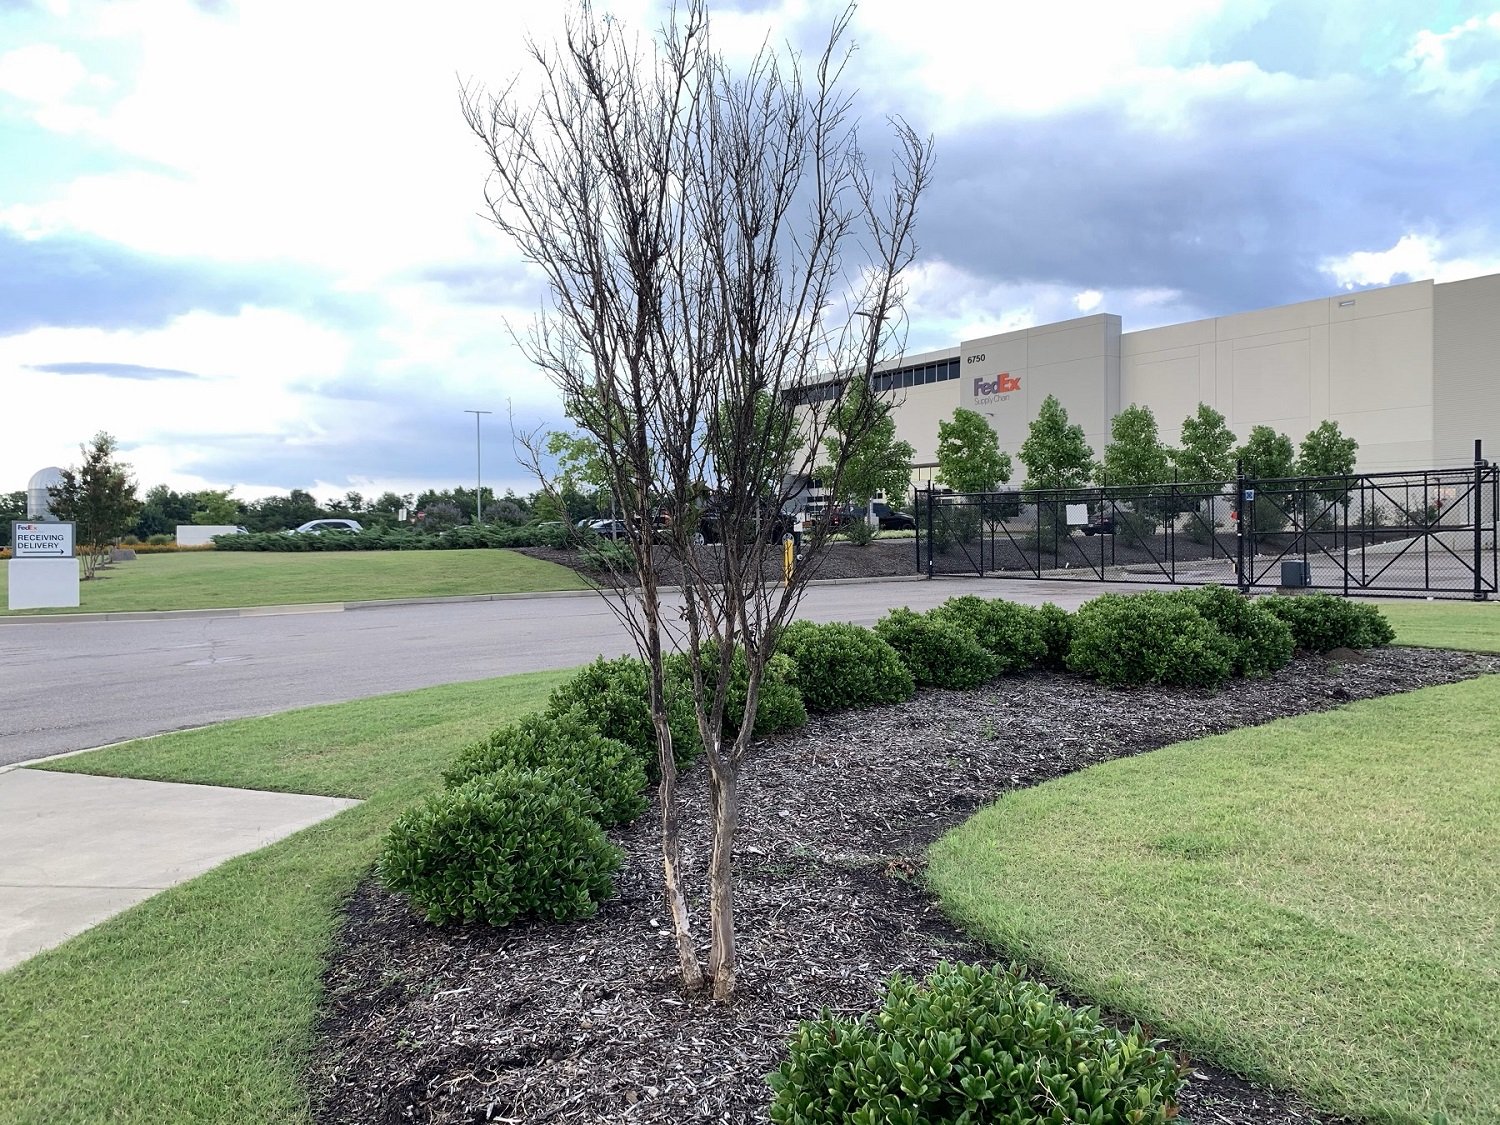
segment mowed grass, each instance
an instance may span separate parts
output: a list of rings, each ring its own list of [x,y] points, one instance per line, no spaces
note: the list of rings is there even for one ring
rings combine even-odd
[[[80,585],[80,605],[77,609],[31,610],[20,613],[130,612],[338,602],[503,593],[531,593],[585,588],[585,582],[571,569],[503,548],[441,551],[266,553],[205,551],[143,555],[134,560],[113,565]],[[0,613],[7,604],[8,574],[0,573]],[[8,571],[10,563],[2,563],[0,572]]]
[[[440,785],[440,772],[464,743],[545,704],[546,694],[569,673],[549,672],[439,688],[231,723],[141,741],[47,764],[50,769],[364,798],[364,804],[258,852],[228,862],[0,975],[0,1122],[299,1122],[309,1118],[302,1079],[313,1037],[322,973],[343,901],[374,862],[384,830],[398,813]]]
[[[1393,601],[1376,603],[1395,628],[1398,644],[1500,654],[1500,601],[1474,602]]]
[[[1294,1089],[1328,1109],[1384,1122],[1419,1122],[1440,1111],[1455,1125],[1500,1122],[1500,678],[1486,677],[1206,739],[1103,765],[1004,798],[943,838],[932,850],[930,880],[951,914],[979,937],[1038,966],[1074,991],[1133,1016],[1229,1068]]]

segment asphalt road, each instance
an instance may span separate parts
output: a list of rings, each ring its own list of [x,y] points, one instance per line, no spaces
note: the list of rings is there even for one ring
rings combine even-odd
[[[626,632],[599,595],[587,595],[478,602],[392,605],[343,611],[282,613],[259,616],[176,617],[122,621],[27,618],[0,619],[0,766],[204,724],[401,691],[530,671],[565,668],[633,651]],[[1110,587],[1089,583],[943,579],[819,585],[807,590],[799,616],[871,624],[895,605],[926,609],[958,594],[971,592],[1033,603],[1050,600],[1071,609]]]

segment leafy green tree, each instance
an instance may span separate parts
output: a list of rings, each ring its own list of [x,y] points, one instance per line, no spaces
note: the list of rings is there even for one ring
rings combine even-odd
[[[1168,508],[1158,487],[1153,496],[1151,486],[1160,486],[1169,477],[1171,460],[1169,451],[1160,440],[1154,414],[1148,406],[1132,405],[1116,415],[1111,424],[1111,440],[1105,447],[1101,466],[1103,483],[1109,486],[1115,496],[1128,499],[1128,509],[1114,512],[1127,542],[1139,542],[1155,532]]]
[[[1337,422],[1326,420],[1306,435],[1300,444],[1297,471],[1301,477],[1322,478],[1309,486],[1328,503],[1348,503],[1349,491],[1345,478],[1354,472],[1358,447],[1357,439],[1344,436]]]
[[[293,489],[287,496],[268,496],[246,506],[243,522],[252,531],[277,531],[295,528],[307,522],[320,518],[324,513],[310,493],[300,489]]]
[[[938,467],[937,480],[960,493],[980,493],[993,490],[997,485],[1009,481],[1013,472],[1010,456],[999,449],[998,436],[981,414],[964,408],[957,408],[951,421],[939,421],[937,456]]]
[[[1184,420],[1181,430],[1181,446],[1171,453],[1181,481],[1189,482],[1225,483],[1233,479],[1235,470],[1234,448],[1237,438],[1227,426],[1224,416],[1206,404],[1200,403],[1195,413]]]
[[[111,548],[131,527],[140,505],[129,467],[116,459],[118,448],[116,439],[101,430],[89,444],[81,447],[83,460],[77,468],[62,469],[62,484],[49,490],[51,511],[59,521],[75,522],[75,543],[83,561],[83,579],[93,579],[101,566],[107,565]]]
[[[827,466],[819,470],[826,483],[831,481],[835,500],[866,505],[876,496],[904,497],[909,488],[915,451],[910,443],[897,439],[892,404],[881,400],[865,379],[853,379],[844,399],[833,413],[829,430],[823,444],[830,466],[843,465],[840,473]]]
[[[1245,474],[1257,482],[1290,478],[1296,475],[1295,451],[1290,438],[1265,425],[1254,426],[1246,441],[1236,453]],[[1253,504],[1254,517],[1253,530],[1257,533],[1268,533],[1281,530],[1286,524],[1291,506],[1289,493],[1283,489],[1271,489],[1256,483],[1257,494]]]
[[[1143,486],[1164,483],[1170,476],[1170,454],[1160,439],[1154,414],[1148,406],[1131,405],[1114,417],[1111,427],[1111,441],[1106,445],[1102,459],[1103,483],[1112,486]]]
[[[7,493],[0,493],[0,547],[10,546],[11,521],[25,521],[27,516],[27,494],[25,489]]]
[[[1026,467],[1027,475],[1023,487],[1027,490],[1079,488],[1087,484],[1094,475],[1095,467],[1092,448],[1087,444],[1082,426],[1070,423],[1068,414],[1056,397],[1049,394],[1041,405],[1037,418],[1031,423],[1028,435],[1019,452],[1019,458]]]
[[[138,539],[145,540],[154,535],[164,534],[173,535],[177,526],[190,523],[196,500],[195,493],[179,493],[162,484],[157,484],[147,491],[144,502],[138,512],[132,532]]]
[[[191,522],[197,526],[214,525],[234,525],[239,523],[241,504],[229,494],[233,490],[203,490],[196,494],[196,510],[192,513]]]

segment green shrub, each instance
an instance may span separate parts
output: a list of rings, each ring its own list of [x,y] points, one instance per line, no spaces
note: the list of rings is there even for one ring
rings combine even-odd
[[[1048,656],[1048,648],[1037,611],[1029,607],[1006,601],[985,599],[970,594],[950,599],[931,612],[931,616],[946,621],[962,630],[996,658],[999,673],[1019,672],[1035,667]]]
[[[854,518],[841,526],[841,531],[846,541],[855,546],[867,546],[874,540],[878,527],[869,523],[865,518]]]
[[[500,927],[523,917],[562,921],[590,915],[612,891],[612,876],[622,863],[622,853],[605,838],[602,828],[586,811],[586,798],[575,787],[551,772],[506,768],[444,792],[399,816],[387,833],[377,872],[387,888],[402,894],[435,925],[453,921],[481,921]]]
[[[1196,589],[1183,590],[1174,595],[1189,604],[1233,643],[1235,649],[1231,669],[1233,675],[1261,679],[1291,662],[1295,646],[1290,628],[1260,603],[1240,595],[1235,591],[1219,585],[1209,585]]]
[[[164,533],[158,533],[149,536],[147,540],[148,545],[157,546],[161,546],[170,545],[175,543],[175,536]]]
[[[958,627],[938,617],[917,614],[907,608],[896,608],[876,624],[875,632],[896,650],[918,687],[937,687],[964,690],[976,687],[997,675],[998,664],[996,658]]]
[[[807,710],[802,698],[792,681],[795,671],[795,664],[783,654],[775,654],[767,664],[759,688],[752,739],[760,740],[782,731],[800,728],[807,723]],[[731,674],[723,716],[723,736],[728,740],[736,736],[746,703],[748,691],[748,666],[742,650],[737,648],[731,664]],[[674,691],[688,700],[691,709],[692,689],[692,665],[686,652],[668,657],[667,670]],[[700,662],[708,687],[718,676],[719,648],[714,642],[705,642],[701,647]]]
[[[1173,595],[1155,592],[1132,594],[1106,594],[1085,604],[1074,616],[1072,637],[1067,660],[1067,668],[1111,686],[1154,684],[1216,687],[1229,678],[1236,646],[1186,602]]]
[[[558,714],[532,714],[465,748],[444,775],[444,782],[450,789],[507,767],[525,770],[546,769],[569,781],[590,798],[590,814],[606,825],[626,823],[640,815],[647,807],[642,792],[646,784],[645,766],[635,748],[601,734],[581,707]]]
[[[586,568],[616,574],[634,572],[635,558],[629,546],[621,541],[603,539],[597,536],[593,536],[580,547],[579,560]]]
[[[1053,603],[1047,602],[1036,608],[1039,631],[1047,650],[1041,661],[1043,667],[1058,670],[1066,668],[1066,659],[1071,643],[1073,628],[1073,615]]]
[[[552,692],[545,713],[558,716],[577,708],[598,731],[631,747],[640,758],[649,781],[659,778],[657,737],[650,713],[647,665],[637,658],[621,657],[614,660],[596,659]],[[672,737],[674,758],[679,766],[687,765],[703,752],[690,693],[684,694],[677,683],[667,682],[668,724]]]
[[[1258,603],[1290,627],[1296,647],[1309,652],[1322,653],[1340,647],[1362,649],[1390,644],[1395,638],[1394,629],[1377,607],[1323,593],[1265,598]]]
[[[899,702],[908,698],[916,691],[912,676],[894,649],[871,630],[847,623],[818,624],[799,620],[783,631],[777,649],[788,656],[795,666],[791,679],[809,711],[825,712],[843,708],[859,708]]]
[[[1150,1040],[1136,1027],[1126,1033],[1103,1026],[1095,1009],[1069,1007],[1045,986],[1016,971],[943,964],[922,985],[900,974],[891,979],[879,1012],[853,1020],[823,1014],[821,1020],[804,1022],[791,1041],[788,1061],[767,1078],[774,1092],[769,1119],[776,1125],[953,1125],[988,1122],[1010,1125],[1164,1125],[1176,1115],[1175,1096],[1187,1072],[1159,1042]]]

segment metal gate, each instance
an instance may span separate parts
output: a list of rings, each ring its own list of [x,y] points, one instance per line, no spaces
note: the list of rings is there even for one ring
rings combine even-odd
[[[1481,459],[1476,442],[1476,460],[1471,467],[1315,478],[1257,479],[1242,475],[1232,482],[958,494],[920,489],[916,495],[918,572],[933,577],[953,575],[1088,581],[1234,585],[1246,592],[1300,585],[1343,594],[1486,599],[1496,592],[1500,573],[1496,529],[1500,470]]]

